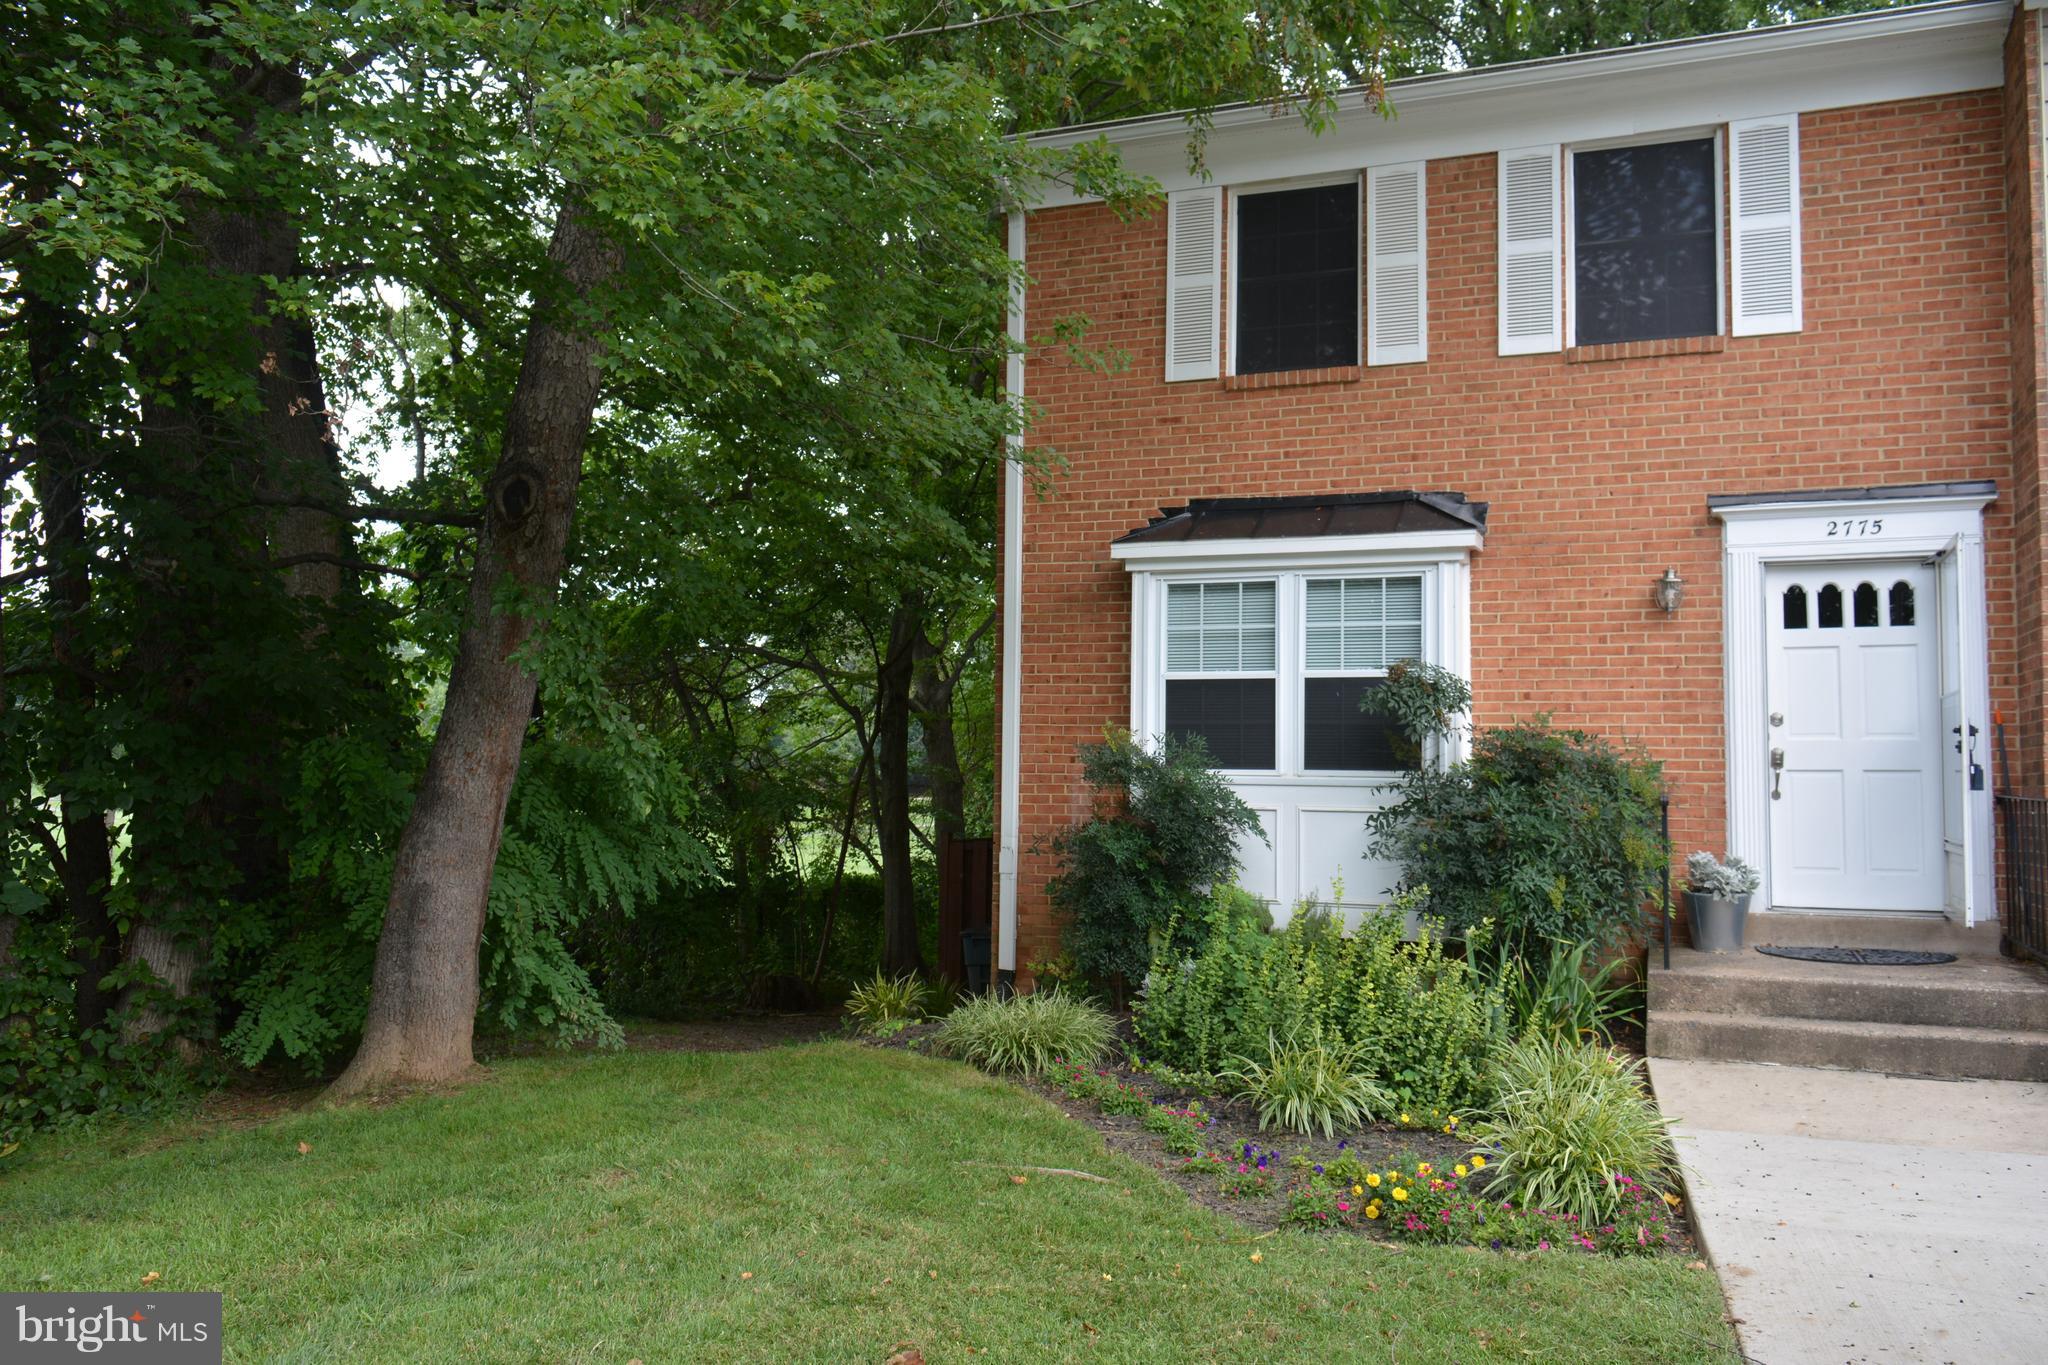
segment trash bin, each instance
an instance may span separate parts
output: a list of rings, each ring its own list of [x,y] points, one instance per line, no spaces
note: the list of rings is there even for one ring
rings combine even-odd
[[[991,945],[990,931],[986,928],[970,928],[961,931],[962,965],[968,992],[974,994],[984,993],[988,988]]]

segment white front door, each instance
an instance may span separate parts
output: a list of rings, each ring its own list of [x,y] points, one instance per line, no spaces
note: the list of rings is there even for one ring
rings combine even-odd
[[[1944,901],[1944,872],[1939,610],[1934,570],[1919,561],[1870,560],[1850,563],[1778,565],[1766,568],[1767,703],[1770,713],[1770,869],[1773,908],[1940,912]]]

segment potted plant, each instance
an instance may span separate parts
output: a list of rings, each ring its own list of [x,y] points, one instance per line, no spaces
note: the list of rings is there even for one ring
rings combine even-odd
[[[1751,897],[1761,882],[1757,871],[1738,857],[1723,863],[1710,853],[1702,851],[1689,855],[1686,865],[1688,886],[1685,897],[1694,948],[1709,952],[1734,952],[1742,950],[1745,925]]]

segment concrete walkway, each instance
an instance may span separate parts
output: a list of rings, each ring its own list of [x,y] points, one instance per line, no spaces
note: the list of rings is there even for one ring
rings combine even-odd
[[[1652,1058],[1651,1079],[1678,1141],[1694,1224],[1725,1289],[1745,1353],[1763,1365],[1831,1365],[1835,1362],[1929,1362],[1980,1365],[2048,1360],[2048,1108],[2048,1084],[2001,1081],[1948,1081],[1796,1067]]]

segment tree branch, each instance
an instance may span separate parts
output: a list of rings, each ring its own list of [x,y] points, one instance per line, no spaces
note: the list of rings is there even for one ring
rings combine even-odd
[[[268,560],[267,568],[279,569],[308,564],[328,564],[367,573],[396,576],[417,583],[425,581],[425,575],[399,566],[374,562],[323,552],[306,552]]]
[[[483,519],[480,513],[430,508],[417,508],[383,504],[352,504],[342,505],[297,495],[259,491],[254,493],[250,505],[272,507],[299,508],[323,512],[343,520],[360,521],[381,521],[399,524],[441,525],[474,529],[481,527]]]
[[[777,79],[788,80],[810,63],[857,51],[922,36],[929,36],[978,28],[994,24],[1049,17],[1081,9],[1093,4],[1096,0],[1074,0],[1074,3],[1037,10],[991,15],[945,24],[911,29],[813,51],[799,59]]]

